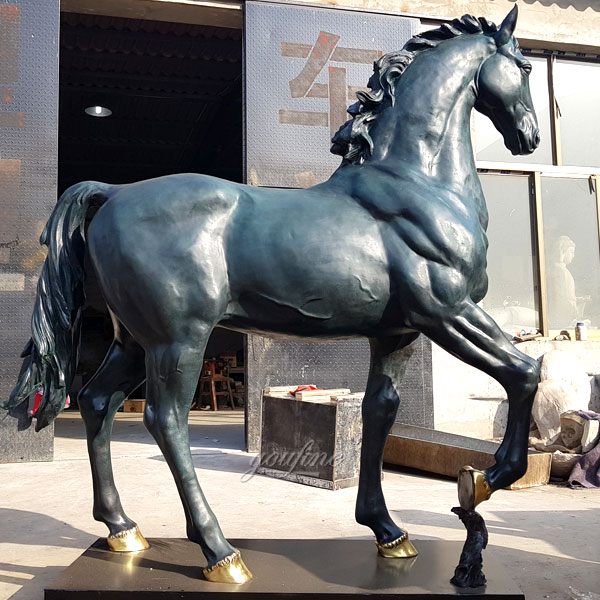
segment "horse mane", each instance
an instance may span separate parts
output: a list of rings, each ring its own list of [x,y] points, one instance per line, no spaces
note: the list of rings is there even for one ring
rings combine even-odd
[[[422,32],[411,38],[401,50],[388,53],[374,62],[374,71],[367,84],[371,91],[357,91],[357,102],[348,107],[348,112],[352,117],[338,131],[332,139],[331,152],[342,156],[346,163],[361,164],[371,156],[373,149],[373,142],[370,133],[384,106],[393,105],[396,86],[401,76],[419,52],[437,47],[443,41],[467,34],[492,34],[498,31],[498,27],[492,22],[482,17],[478,18],[471,15],[466,15],[438,28]]]

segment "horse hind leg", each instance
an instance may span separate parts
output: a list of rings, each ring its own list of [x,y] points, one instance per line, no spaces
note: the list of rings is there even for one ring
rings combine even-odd
[[[153,349],[146,349],[147,394],[144,422],[159,446],[173,474],[183,504],[187,522],[187,533],[190,540],[199,544],[208,562],[208,566],[203,570],[206,580],[225,583],[245,583],[253,577],[242,561],[239,551],[232,547],[225,538],[215,516],[205,498],[198,481],[191,456],[188,432],[188,416],[201,370],[206,339],[200,343],[174,344],[170,346],[161,345]]]
[[[359,486],[356,507],[356,521],[373,529],[377,540],[377,547],[380,555],[387,558],[408,558],[417,555],[417,551],[408,539],[408,535],[396,525],[389,514],[386,506],[381,483],[381,473],[383,452],[388,434],[394,422],[400,400],[399,396],[400,386],[408,361],[414,350],[413,343],[419,334],[410,334],[397,337],[370,340],[371,350],[371,366],[365,395],[362,406],[363,424]]]
[[[77,399],[86,429],[87,442],[93,481],[94,498],[93,515],[95,519],[105,523],[109,529],[108,544],[112,551],[133,551],[145,549],[149,546],[136,524],[124,513],[115,484],[112,469],[110,449],[110,437],[115,414],[124,401],[145,379],[144,351],[125,330],[123,336],[117,336],[99,369],[81,391]]]

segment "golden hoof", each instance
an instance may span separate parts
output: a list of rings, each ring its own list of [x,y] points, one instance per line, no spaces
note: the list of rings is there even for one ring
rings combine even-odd
[[[379,555],[385,558],[409,558],[417,556],[418,552],[417,550],[408,538],[408,534],[405,532],[401,537],[394,541],[382,544],[375,542]]]
[[[107,540],[110,550],[117,552],[134,552],[144,550],[150,547],[147,541],[141,533],[137,525],[135,527],[118,533],[114,535],[109,535]]]
[[[469,466],[465,466],[459,471],[458,480],[458,495],[460,506],[466,510],[474,510],[480,503],[489,499],[492,493],[491,488],[483,471],[477,470]]]
[[[233,554],[224,558],[211,567],[203,568],[203,575],[207,581],[220,583],[241,584],[246,583],[252,579],[252,575],[242,560],[240,551],[236,550]]]

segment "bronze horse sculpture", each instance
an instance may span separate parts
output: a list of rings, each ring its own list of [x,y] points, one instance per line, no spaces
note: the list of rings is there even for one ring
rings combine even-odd
[[[358,102],[348,109],[351,116],[334,137],[332,150],[344,159],[328,181],[305,190],[261,189],[195,174],[174,175],[123,186],[84,181],[63,193],[40,238],[49,250],[39,283],[32,321],[32,338],[25,350],[22,374],[5,408],[20,403],[41,386],[45,391],[35,427],[44,428],[63,409],[76,362],[80,314],[85,294],[84,256],[87,252],[114,322],[114,340],[100,368],[78,395],[86,430],[94,487],[94,517],[109,527],[108,543],[113,550],[139,550],[148,546],[134,521],[124,513],[113,479],[109,445],[113,417],[125,398],[145,380],[148,397],[143,421],[157,442],[175,478],[186,514],[188,538],[200,545],[209,565],[203,570],[207,580],[242,583],[251,577],[239,554],[225,538],[196,478],[189,447],[187,420],[208,337],[215,326],[275,337],[341,339],[365,335],[371,343],[371,365],[363,406],[363,437],[356,519],[373,530],[381,556],[412,557],[417,551],[388,513],[381,486],[382,452],[399,403],[398,391],[414,342],[421,332],[450,353],[497,379],[507,391],[510,406],[506,434],[492,466],[484,472],[465,467],[458,476],[461,507],[470,509],[524,474],[531,405],[539,380],[539,364],[516,349],[490,317],[477,304],[486,294],[487,211],[472,152],[470,117],[473,107],[490,117],[512,154],[528,154],[539,145],[539,132],[527,82],[531,68],[513,35],[518,13],[515,6],[500,26],[468,15],[413,37],[402,50],[385,55],[375,63],[368,91],[358,93]],[[86,215],[91,204],[101,205],[85,232]],[[294,242],[303,239],[301,251]]]

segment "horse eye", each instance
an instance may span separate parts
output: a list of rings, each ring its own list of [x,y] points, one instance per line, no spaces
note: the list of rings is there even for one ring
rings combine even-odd
[[[532,70],[532,64],[527,62],[522,64],[521,67],[525,73],[530,74]]]

